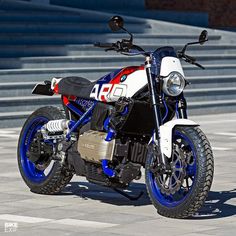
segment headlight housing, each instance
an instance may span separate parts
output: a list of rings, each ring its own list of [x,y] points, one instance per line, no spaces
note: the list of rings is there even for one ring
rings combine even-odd
[[[185,79],[183,75],[178,72],[171,72],[168,76],[163,78],[163,85],[162,89],[164,93],[170,96],[177,96],[181,94],[185,86]]]

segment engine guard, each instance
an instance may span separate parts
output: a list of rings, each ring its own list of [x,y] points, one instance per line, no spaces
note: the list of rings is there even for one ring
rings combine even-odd
[[[163,125],[160,126],[160,138],[161,152],[166,156],[169,158],[171,157],[172,153],[172,134],[173,129],[177,126],[199,126],[199,124],[198,124],[193,121],[186,119],[175,119],[177,120],[172,120],[167,122]]]

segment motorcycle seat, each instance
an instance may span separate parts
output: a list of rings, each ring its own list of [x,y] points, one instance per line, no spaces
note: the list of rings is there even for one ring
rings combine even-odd
[[[81,77],[71,76],[73,77],[68,77],[62,78],[58,84],[58,90],[59,94],[66,95],[71,95],[82,98],[87,99],[91,99],[90,96],[90,94],[96,82],[92,82],[85,78]]]

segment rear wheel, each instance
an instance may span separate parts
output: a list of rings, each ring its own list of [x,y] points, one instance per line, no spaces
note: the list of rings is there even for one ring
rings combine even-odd
[[[213,172],[214,168],[212,151],[209,143],[205,135],[199,128],[193,127],[176,127],[173,133],[173,152],[172,157],[168,159],[168,161],[171,167],[172,173],[168,174],[161,174],[153,173],[152,168],[155,157],[150,147],[146,163],[146,172],[145,174],[147,190],[153,204],[156,208],[159,214],[167,217],[176,218],[185,218],[190,216],[197,212],[204,203],[211,186],[213,178]]]
[[[22,177],[25,182],[32,192],[43,194],[54,194],[60,192],[64,186],[66,186],[70,181],[73,175],[73,173],[60,161],[55,161],[51,159],[54,144],[49,142],[45,143],[42,138],[39,131],[44,124],[51,120],[61,119],[65,119],[64,112],[59,109],[59,108],[48,106],[39,109],[32,113],[26,121],[24,125],[20,134],[18,145],[18,166]],[[44,153],[39,157],[30,155],[30,150],[37,149],[39,144]]]

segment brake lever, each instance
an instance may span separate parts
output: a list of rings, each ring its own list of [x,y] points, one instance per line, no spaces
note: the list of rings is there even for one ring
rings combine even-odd
[[[200,65],[201,64],[194,62],[196,63],[192,63],[195,65],[204,70],[206,68],[204,66]]]
[[[196,62],[196,59],[190,56],[186,55],[182,55],[182,59],[186,62],[197,66],[198,67],[202,69],[205,69],[205,67]]]
[[[182,56],[187,59],[187,60],[192,62],[195,63],[196,62],[196,58],[193,57],[185,54]]]

